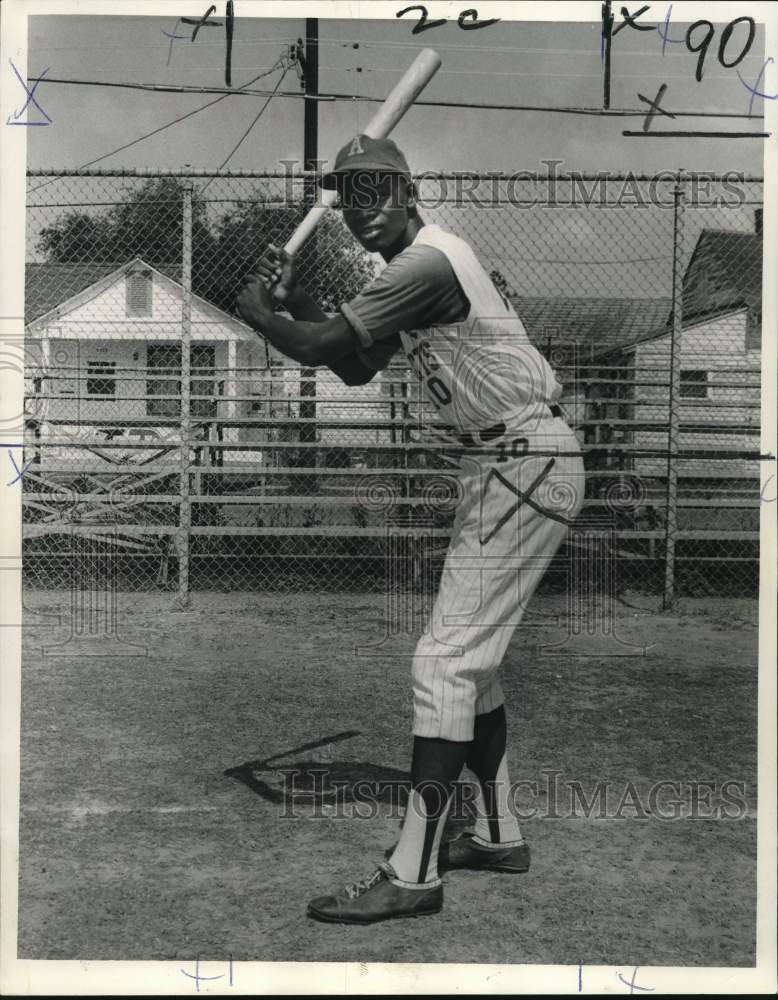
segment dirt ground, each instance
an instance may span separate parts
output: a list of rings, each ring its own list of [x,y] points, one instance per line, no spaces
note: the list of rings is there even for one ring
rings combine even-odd
[[[381,644],[384,598],[365,594],[194,594],[191,611],[171,611],[171,594],[119,594],[118,640],[70,641],[70,597],[63,592],[25,592],[19,958],[56,959],[334,961],[749,966],[754,962],[756,851],[756,728],[757,606],[750,600],[687,599],[672,613],[660,612],[655,598],[634,594],[616,605],[615,636],[574,636],[555,652],[542,647],[567,639],[561,597],[540,596],[512,641],[503,669],[511,738],[510,766],[533,856],[531,872],[521,876],[451,873],[444,876],[445,905],[440,915],[365,927],[318,924],[305,918],[306,900],[367,875],[400,830],[396,803],[387,792],[408,778],[410,729],[409,638],[398,635]],[[590,813],[568,809],[572,782],[590,795],[604,781],[608,806]],[[383,783],[381,799],[356,812],[353,783],[359,778]],[[673,795],[681,802],[680,818],[671,819]],[[340,780],[341,799],[328,792]]]

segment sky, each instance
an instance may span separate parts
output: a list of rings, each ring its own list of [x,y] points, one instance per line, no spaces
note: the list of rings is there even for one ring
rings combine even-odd
[[[320,91],[384,97],[422,47],[437,48],[444,63],[422,98],[473,102],[600,107],[602,102],[599,3],[580,3],[581,24],[509,21],[467,32],[454,21],[413,36],[414,18],[337,20],[320,18]],[[622,129],[641,130],[642,119],[599,118],[526,111],[457,110],[414,106],[392,135],[404,149],[414,170],[537,170],[544,159],[564,159],[563,169],[650,172],[667,168],[762,173],[762,143],[758,140],[653,139],[622,137]],[[194,43],[188,37],[193,28],[177,27],[175,16],[32,16],[29,21],[27,75],[199,86],[224,86],[225,29],[201,28]],[[35,97],[52,121],[50,126],[26,129],[30,167],[78,167],[213,99],[209,96],[170,94],[41,82]],[[611,107],[642,108],[665,83],[664,108],[748,113],[751,95],[736,74],[754,84],[764,62],[761,29],[750,52],[736,68],[722,68],[717,59],[720,26],[704,62],[702,82],[695,81],[697,56],[677,41],[664,44],[657,30],[640,32],[626,26],[613,38]],[[265,99],[253,96],[231,97],[100,163],[103,167],[218,167],[241,136]],[[280,160],[303,156],[303,101],[277,96],[229,163],[232,168],[280,169]],[[237,0],[233,52],[233,83],[236,87],[272,66],[286,45],[304,34],[305,21],[240,16],[248,5]],[[347,102],[319,104],[320,156],[329,158],[365,123],[378,105]],[[656,119],[652,127],[759,130],[759,119]],[[746,35],[743,24],[733,34],[726,54],[733,59]],[[279,89],[300,93],[299,80],[290,71]],[[181,13],[200,16],[207,4],[181,4]],[[669,38],[683,38],[685,25],[670,20]],[[778,89],[772,68],[760,87]],[[263,88],[276,85],[277,71],[256,84]],[[756,98],[752,112],[761,114],[763,101]],[[188,36],[171,43],[165,32]],[[655,7],[662,19],[667,7]],[[143,11],[143,0],[131,8]]]

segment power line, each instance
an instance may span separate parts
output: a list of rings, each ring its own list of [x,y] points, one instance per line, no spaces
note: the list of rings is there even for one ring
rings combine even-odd
[[[239,88],[193,86],[174,84],[147,83],[124,81],[101,81],[70,78],[53,78],[48,76],[34,77],[28,77],[28,82],[48,82],[69,85],[98,86],[109,88],[131,89],[164,93],[197,94],[218,94],[226,97],[234,94],[256,96],[266,96],[273,91],[246,89],[258,80],[275,71],[281,64],[280,58],[271,68],[255,77],[246,84]],[[204,108],[218,102],[214,101]],[[291,94],[287,96],[303,96]]]
[[[521,48],[508,45],[448,44],[429,43],[437,50],[446,51],[481,51],[489,53],[504,53],[514,55],[527,55],[531,54],[587,56],[594,52],[599,58],[599,45],[596,49],[588,48],[579,49],[559,48]],[[422,44],[387,40],[351,39],[321,39],[319,44],[342,47],[361,48],[421,48]],[[639,52],[635,50],[619,50],[619,55],[642,56],[656,56],[656,52]],[[663,58],[689,56],[688,50],[682,53],[667,52]]]
[[[266,99],[260,110],[250,124],[244,133],[222,163],[219,165],[218,169],[222,170],[249,134],[260,118],[277,92],[289,69],[289,65],[284,65],[283,71],[276,84],[272,93]]]
[[[514,55],[537,55],[541,56],[556,55],[589,56],[593,53],[599,58],[599,49],[542,48],[468,44],[441,44],[434,42],[434,49],[444,51],[454,51],[498,53]],[[355,38],[319,38],[319,45],[333,47],[357,49],[363,48],[388,49],[404,48],[418,50],[425,46],[421,43],[386,40],[374,40]],[[287,44],[289,37],[277,37],[237,40],[233,40],[233,47]],[[114,46],[99,46],[99,51],[166,51],[167,43],[160,45]],[[84,51],[95,53],[95,46],[40,46],[29,48],[27,52]],[[619,56],[656,58],[656,51],[648,52],[618,49]],[[208,42],[199,37],[195,44],[198,49],[213,48],[223,49],[224,42]],[[682,52],[666,51],[662,58],[690,58],[688,50]]]
[[[148,132],[125,144],[81,165],[80,169],[85,169],[133,146],[197,114],[206,109],[215,105],[232,94],[244,92],[244,88],[248,87],[259,80],[275,71],[281,64],[283,57],[279,57],[271,68],[259,74],[236,90],[226,90],[217,98]],[[53,179],[41,184],[30,190],[30,194],[52,183]],[[60,81],[65,83],[80,81]],[[271,97],[273,92],[269,92]],[[268,96],[266,92],[264,96]]]
[[[194,87],[125,82],[54,78],[46,77],[28,77],[28,82],[41,82],[71,85],[98,86],[170,93],[219,94],[221,99],[228,96],[277,96],[283,98],[305,100],[383,103],[384,97],[378,97],[339,93],[322,94],[313,96],[297,92],[273,91],[248,89],[257,78],[239,89],[208,87]],[[576,106],[549,106],[525,104],[506,104],[436,100],[415,100],[414,106],[440,107],[458,109],[521,111],[612,117],[646,117],[646,109],[607,109]],[[701,117],[726,118],[763,119],[763,115],[740,112],[684,111],[672,110],[673,117]],[[218,102],[214,101],[162,127],[165,128]],[[128,147],[119,147],[115,153]],[[88,166],[99,161],[94,159]],[[148,135],[162,130],[158,129]]]
[[[144,51],[149,52],[160,51],[165,52],[168,47],[168,41],[159,45],[113,46],[98,45],[99,52],[108,51]],[[233,40],[233,47],[240,45],[251,46],[289,44],[289,36],[274,38],[265,38],[253,40]],[[27,52],[81,51],[96,52],[96,46],[41,46],[28,48]],[[212,48],[224,49],[224,41],[209,42],[198,39],[195,44],[197,49]]]
[[[525,79],[602,79],[602,72],[583,73],[480,69],[442,69],[437,71],[436,78],[446,76],[527,78]],[[396,67],[330,65],[322,65],[322,71],[367,74],[397,74]],[[628,81],[639,80],[678,80],[689,81],[689,74],[680,73],[670,74],[663,72],[641,74],[630,72]],[[178,67],[177,72],[181,74],[203,73],[203,66],[191,67]],[[730,80],[731,74],[705,73],[705,80]],[[254,66],[232,66],[237,70],[251,70]]]
[[[436,77],[447,75],[476,76],[495,76],[533,78],[569,78],[602,79],[602,73],[569,73],[504,70],[440,70],[436,73]],[[397,74],[397,68],[332,66],[324,66],[323,70],[346,72],[369,73],[384,73]],[[629,80],[689,80],[688,74],[668,74],[664,73],[644,74],[629,73]],[[712,74],[706,73],[705,79],[730,79],[729,74]]]
[[[282,59],[282,72],[277,81],[272,93],[266,99],[264,103],[248,127],[218,168],[218,170],[222,170],[227,164],[231,158],[240,147],[261,117],[276,94],[290,67],[288,61]],[[210,178],[203,187],[200,192],[201,196],[212,182],[214,178]]]

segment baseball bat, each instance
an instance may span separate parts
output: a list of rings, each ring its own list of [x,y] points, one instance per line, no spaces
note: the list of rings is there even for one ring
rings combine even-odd
[[[375,139],[387,137],[437,71],[441,64],[441,57],[433,50],[429,48],[422,50],[361,133]],[[297,252],[317,226],[328,209],[337,198],[337,192],[321,189],[318,204],[310,209],[285,246],[285,250],[291,255]]]

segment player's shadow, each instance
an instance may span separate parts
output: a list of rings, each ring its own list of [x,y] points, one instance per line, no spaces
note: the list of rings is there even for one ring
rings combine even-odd
[[[408,773],[398,769],[368,762],[341,760],[328,761],[305,758],[271,766],[265,760],[250,761],[224,771],[225,776],[235,779],[269,802],[303,805],[361,802],[377,802],[404,807],[407,800],[410,778]]]
[[[331,804],[347,802],[378,802],[403,807],[407,799],[410,775],[399,769],[369,762],[349,760],[318,760],[312,756],[296,759],[296,754],[361,735],[355,731],[347,731],[300,747],[293,751],[279,754],[263,759],[249,761],[226,770],[224,775],[242,783],[266,800],[275,804]]]
[[[366,761],[342,760],[321,760],[308,756],[294,760],[296,754],[359,735],[352,731],[317,741],[287,753],[278,754],[265,759],[248,761],[224,771],[225,776],[236,780],[267,801],[288,808],[298,806],[318,807],[323,806],[339,807],[349,803],[381,804],[390,807],[390,812],[400,815],[406,809],[411,774],[399,769]],[[465,794],[466,780],[456,782],[444,833],[444,840],[452,839],[473,820],[472,797]]]

